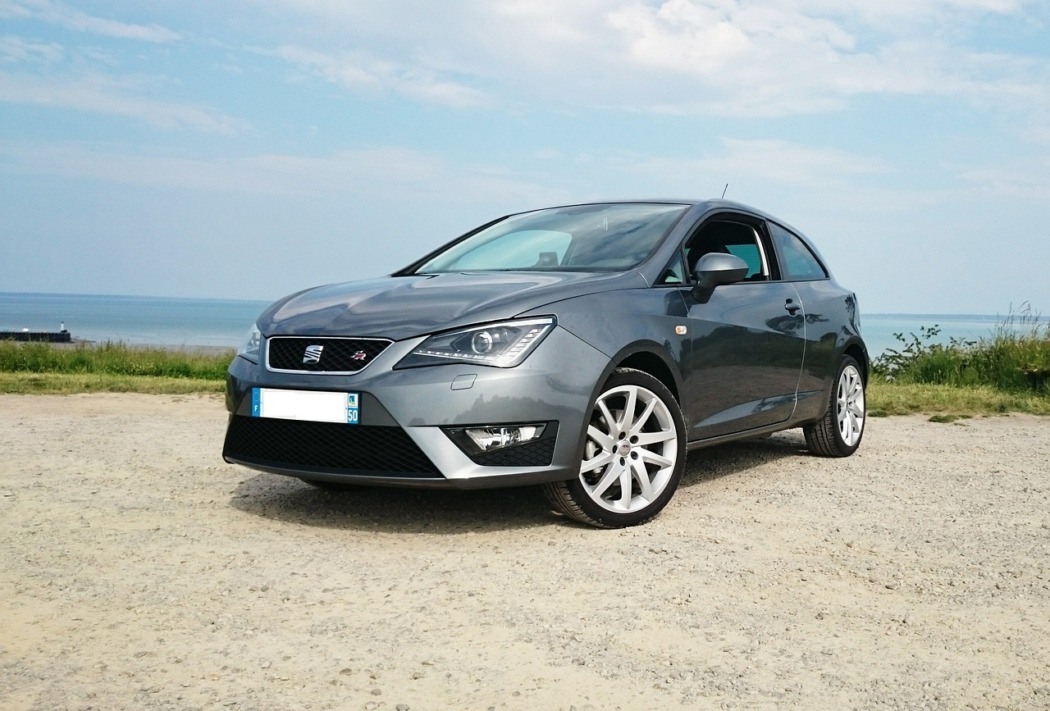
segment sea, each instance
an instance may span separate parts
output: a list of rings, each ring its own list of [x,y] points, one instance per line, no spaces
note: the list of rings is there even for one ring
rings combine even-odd
[[[166,347],[184,347],[199,346],[235,348],[240,346],[254,321],[269,302],[264,301],[126,296],[0,292],[0,331],[53,331],[68,330],[75,341],[104,342],[120,342],[130,345]]]
[[[241,344],[249,328],[269,302],[246,300],[0,292],[0,331],[57,331],[66,328],[75,341],[102,342],[122,342],[129,345],[168,347],[212,347],[235,348]],[[930,341],[948,344],[950,339],[969,340],[988,339],[1004,320],[1000,315],[950,314],[862,314],[862,332],[872,358],[891,348],[899,350],[904,346],[894,336],[899,333],[910,341],[911,334],[921,335],[923,327],[939,327],[939,333]]]

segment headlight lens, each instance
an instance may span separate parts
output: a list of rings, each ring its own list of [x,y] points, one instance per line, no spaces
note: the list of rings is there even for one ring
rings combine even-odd
[[[405,368],[454,363],[467,363],[506,368],[517,366],[532,352],[554,327],[556,320],[552,317],[537,318],[503,322],[431,336],[398,363],[397,368]]]
[[[262,336],[257,324],[253,324],[249,330],[244,342],[239,350],[237,355],[242,357],[254,363],[259,363],[261,356],[261,350]]]

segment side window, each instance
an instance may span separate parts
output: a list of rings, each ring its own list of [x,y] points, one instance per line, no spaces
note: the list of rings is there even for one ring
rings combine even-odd
[[[828,275],[825,269],[806,245],[794,234],[774,223],[770,222],[768,226],[773,239],[781,256],[781,271],[785,280],[809,280],[826,279]]]
[[[753,281],[768,280],[770,272],[762,240],[752,225],[739,222],[717,220],[705,224],[686,243],[686,256],[688,267],[688,274],[692,276],[701,257],[710,253],[732,254],[742,259],[749,267],[744,280]]]

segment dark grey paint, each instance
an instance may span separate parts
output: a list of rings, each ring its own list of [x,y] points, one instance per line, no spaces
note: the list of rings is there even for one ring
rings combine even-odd
[[[362,392],[362,425],[401,425],[445,474],[449,484],[462,487],[496,486],[573,478],[578,474],[583,429],[593,401],[605,378],[622,363],[648,370],[677,394],[687,423],[690,448],[812,422],[825,413],[839,358],[848,351],[867,370],[867,355],[859,330],[855,296],[830,278],[804,282],[736,282],[699,294],[692,284],[661,286],[658,280],[687,237],[707,219],[733,217],[760,226],[769,217],[753,209],[722,201],[696,202],[643,264],[625,273],[487,272],[417,276],[405,274],[308,290],[274,303],[257,321],[263,335],[328,335],[390,338],[396,342],[360,374],[345,376],[273,373],[238,356],[230,368],[226,405],[232,414],[249,414],[252,386]],[[511,370],[459,363],[399,370],[393,366],[433,332],[534,314],[556,316],[558,326],[524,362]],[[453,444],[435,435],[438,426],[557,420],[561,424],[552,466],[520,470],[464,465]],[[281,471],[309,477],[309,472]]]

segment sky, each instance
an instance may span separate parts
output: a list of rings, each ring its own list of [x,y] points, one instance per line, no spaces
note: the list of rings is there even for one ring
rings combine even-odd
[[[385,275],[473,227],[512,211],[597,199],[726,197],[772,213],[813,239],[841,283],[857,292],[863,312],[1004,314],[1023,305],[1050,312],[1050,3],[1045,0],[385,0],[239,0],[120,2],[0,0],[0,291],[109,294],[271,300],[309,286]]]

